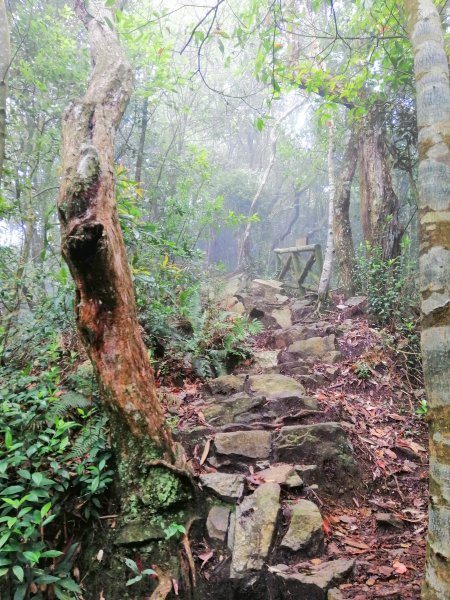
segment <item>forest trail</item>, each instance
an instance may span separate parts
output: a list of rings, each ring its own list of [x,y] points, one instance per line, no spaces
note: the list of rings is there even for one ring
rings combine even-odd
[[[255,341],[254,357],[232,373],[208,381],[199,392],[196,386],[186,386],[169,412],[179,414],[178,436],[207,496],[207,521],[191,546],[200,566],[200,584],[216,598],[244,598],[267,599],[304,598],[309,600],[386,598],[419,599],[425,547],[427,490],[426,425],[415,413],[422,389],[406,372],[405,354],[392,337],[389,341],[368,325],[364,297],[353,298],[318,316],[313,297],[293,300],[284,295],[281,282],[255,280],[247,292],[238,292],[226,301],[229,310],[260,318],[267,328]]]

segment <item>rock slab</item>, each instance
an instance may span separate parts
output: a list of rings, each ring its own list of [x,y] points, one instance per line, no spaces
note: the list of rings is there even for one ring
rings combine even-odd
[[[348,560],[340,559],[333,561],[323,563],[309,572],[292,574],[280,572],[276,573],[277,585],[282,594],[281,598],[304,598],[310,600],[326,600],[328,590],[333,587],[341,583],[352,571],[354,564],[354,560]]]
[[[228,508],[221,506],[213,506],[208,514],[206,525],[209,537],[216,540],[224,542],[228,530],[230,514],[230,510]]]
[[[248,431],[226,432],[216,434],[214,441],[215,449],[219,454],[241,456],[254,459],[263,459],[269,457],[271,450],[271,432],[260,430]]]
[[[207,473],[200,475],[201,484],[208,490],[211,491],[225,501],[234,501],[243,495],[244,487],[244,477],[239,474],[217,473]]]
[[[231,579],[241,579],[253,571],[259,571],[263,566],[268,555],[275,529],[279,507],[280,487],[277,483],[267,482],[258,487],[252,495],[245,497],[241,504],[236,508],[236,515],[233,550],[231,568]]]
[[[323,550],[324,542],[324,535],[322,518],[319,510],[313,502],[302,499],[292,507],[292,511],[291,518],[288,530],[281,543],[281,546],[295,552],[301,551],[305,551],[308,556],[315,556]]]

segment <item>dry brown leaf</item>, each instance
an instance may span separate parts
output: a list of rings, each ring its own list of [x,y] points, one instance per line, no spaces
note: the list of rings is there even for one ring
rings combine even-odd
[[[210,450],[211,442],[212,441],[211,438],[208,438],[205,444],[200,461],[200,465],[203,465],[207,458]]]
[[[394,569],[397,574],[403,574],[407,572],[408,568],[402,563],[398,561],[395,561],[393,564]]]
[[[345,544],[358,549],[367,550],[371,548],[365,543],[352,538],[346,537],[344,539]]]

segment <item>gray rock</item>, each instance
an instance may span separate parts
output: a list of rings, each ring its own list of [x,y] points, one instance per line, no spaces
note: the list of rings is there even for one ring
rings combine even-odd
[[[280,486],[275,483],[265,483],[258,487],[252,495],[245,497],[241,504],[237,507],[231,570],[231,578],[238,579],[245,577],[250,571],[260,571],[268,555],[274,533],[279,507]]]
[[[229,525],[230,511],[228,508],[221,506],[213,506],[208,514],[206,525],[209,537],[223,542],[225,539]]]
[[[321,564],[308,572],[295,574],[279,572],[275,574],[278,586],[283,598],[304,598],[310,600],[326,600],[328,590],[342,582],[352,571],[354,564],[354,560],[346,560],[341,559]]]
[[[327,599],[328,600],[345,600],[343,595],[339,589],[337,588],[332,588],[328,590]]]
[[[297,341],[291,344],[288,348],[288,352],[296,354],[304,354],[308,356],[321,357],[325,354],[336,350],[335,343],[335,335],[333,334],[322,337],[311,337],[307,339]]]
[[[252,397],[244,392],[242,392],[229,396],[216,396],[204,407],[203,413],[207,422],[216,426],[224,425],[229,423],[238,422],[249,422],[253,419],[250,417],[259,413],[265,409],[267,402],[264,397]],[[243,418],[238,418],[244,415],[247,415]],[[260,420],[254,418],[253,420]]]
[[[203,389],[208,393],[212,395],[218,394],[225,395],[230,395],[242,391],[244,383],[245,376],[225,375],[210,380],[205,385]]]
[[[375,516],[377,524],[385,526],[389,526],[400,529],[403,529],[405,523],[400,518],[393,514],[389,513],[384,513],[378,512]]]
[[[206,473],[201,475],[200,476],[200,483],[209,491],[211,491],[225,501],[233,501],[239,498],[243,495],[244,487],[244,476],[239,474],[217,473]]]
[[[267,482],[274,482],[289,488],[299,487],[303,484],[302,480],[297,473],[293,465],[281,463],[281,464],[271,466],[257,473],[258,476],[262,478]]]
[[[289,307],[285,306],[285,307],[278,308],[271,311],[271,316],[276,320],[277,324],[281,327],[290,327],[292,324],[292,315],[291,311]]]
[[[342,355],[340,351],[338,351],[334,350],[334,351],[327,352],[327,353],[323,355],[322,360],[325,363],[330,364],[334,364],[340,362],[342,359]]]
[[[317,468],[314,472],[316,479],[315,483],[327,484],[330,489],[336,490],[336,485],[345,483],[345,487],[354,487],[358,471],[356,463],[352,455],[352,448],[341,425],[334,422],[306,425],[296,425],[283,427],[273,440],[274,454],[275,460],[282,462],[316,464]]]
[[[264,395],[269,399],[278,397],[284,393],[295,393],[299,395],[305,395],[305,388],[295,380],[280,374],[263,374],[261,375],[252,375],[249,380],[251,390],[256,394]]]
[[[259,430],[249,431],[226,432],[216,434],[214,441],[215,448],[219,454],[241,456],[256,459],[263,459],[269,457],[271,450],[271,432]]]
[[[364,313],[367,306],[367,298],[364,296],[356,296],[350,298],[345,302],[345,306],[351,309],[350,314],[353,315],[361,313]]]
[[[309,556],[313,556],[318,554],[323,550],[324,540],[323,521],[319,510],[313,502],[301,499],[292,508],[291,518],[288,530],[281,543],[282,548],[287,548],[295,552],[299,551],[303,551]]]
[[[128,523],[120,529],[115,540],[115,545],[130,545],[139,544],[165,538],[165,534],[161,525],[152,523],[145,520],[138,519]]]
[[[270,342],[272,346],[279,349],[284,348],[298,341],[303,341],[315,337],[322,337],[333,332],[333,326],[326,322],[317,322],[309,324],[296,325],[273,332]]]
[[[254,352],[253,359],[253,367],[257,369],[270,369],[274,368],[278,366],[278,356],[279,352],[275,350],[266,350]]]
[[[229,523],[228,533],[227,538],[227,546],[231,552],[233,550],[234,542],[235,531],[236,519],[236,515],[233,511],[230,516]]]

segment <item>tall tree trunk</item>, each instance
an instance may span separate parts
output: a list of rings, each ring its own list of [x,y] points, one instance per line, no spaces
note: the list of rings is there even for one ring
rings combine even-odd
[[[360,198],[361,218],[364,237],[372,246],[380,246],[383,250],[383,256],[387,259],[397,256],[400,251],[401,232],[399,222],[399,202],[392,185],[392,179],[387,154],[385,119],[385,115],[381,106],[376,104],[369,113],[361,133],[359,145],[360,151]]]
[[[0,0],[0,186],[2,181],[5,158],[6,136],[6,104],[8,89],[8,73],[11,61],[10,44],[10,35],[5,0]]]
[[[88,31],[93,68],[84,98],[72,102],[64,117],[62,162],[63,174],[58,203],[62,235],[62,252],[76,284],[76,320],[81,337],[97,374],[103,398],[122,425],[136,438],[148,439],[169,458],[173,459],[173,445],[170,433],[164,423],[163,413],[156,394],[152,371],[141,336],[137,319],[133,286],[116,209],[113,152],[114,136],[127,104],[133,87],[133,80],[131,68],[110,25],[115,19],[103,0],[91,0],[87,11],[84,0],[75,0],[76,12]]]
[[[346,296],[351,296],[354,292],[354,266],[355,258],[349,210],[350,206],[350,198],[352,181],[355,173],[358,156],[358,138],[356,127],[353,126],[342,161],[342,166],[340,170],[340,174],[336,182],[334,205],[334,239],[335,251],[343,288]]]
[[[301,105],[295,105],[286,111],[277,118],[270,133],[270,147],[271,151],[269,161],[263,173],[260,183],[251,203],[248,215],[249,219],[253,214],[254,209],[258,203],[268,179],[271,171],[275,162],[278,132],[278,128],[281,122],[285,119]],[[239,250],[237,266],[237,270],[243,268],[245,261],[250,258],[250,236],[252,221],[248,220],[243,233],[239,246]]]
[[[318,297],[319,305],[327,299],[331,279],[334,251],[334,210],[335,188],[335,170],[334,163],[335,141],[334,137],[335,131],[334,123],[331,120],[329,124],[328,161],[328,174],[329,196],[328,219],[328,226],[326,246],[323,267],[318,289]]]
[[[429,525],[425,581],[422,593],[423,600],[450,600],[450,218],[450,93],[448,64],[439,14],[432,0],[406,0],[405,4],[410,38],[414,53],[414,63],[417,98],[417,114],[419,133],[419,198],[421,243],[420,248],[420,283],[422,302],[422,346],[425,380],[429,409],[430,435],[430,488]]]
[[[142,178],[142,169],[144,154],[146,133],[148,125],[148,103],[149,101],[147,97],[144,97],[142,102],[141,119],[141,129],[140,133],[138,150],[137,155],[135,173],[135,182],[141,182]]]

